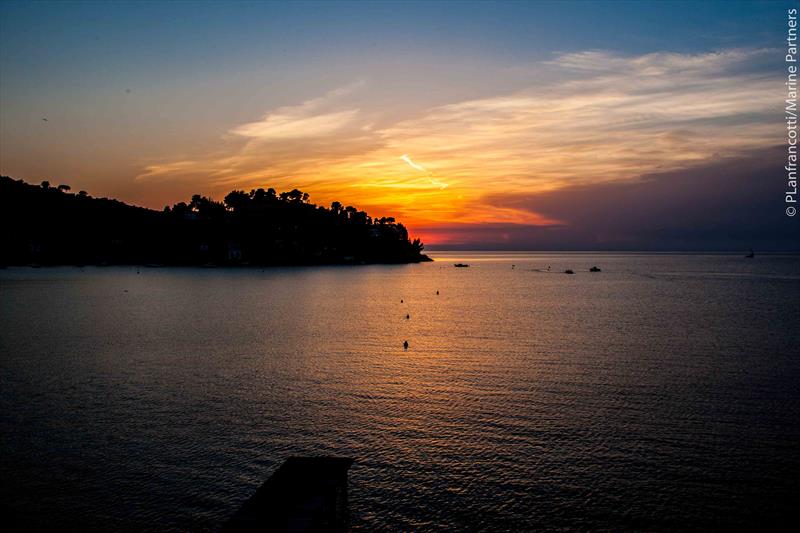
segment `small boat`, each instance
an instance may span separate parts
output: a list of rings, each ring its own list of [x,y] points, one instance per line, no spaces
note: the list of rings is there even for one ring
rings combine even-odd
[[[470,265],[461,263],[457,263],[453,265],[456,267],[470,267],[468,266]]]
[[[754,252],[752,248],[748,254],[743,257],[747,258],[753,258],[755,257]]]
[[[563,272],[566,274],[574,274],[574,271],[570,269],[567,269]]]
[[[599,267],[595,266],[594,266],[589,269],[590,272],[601,272],[601,269]]]

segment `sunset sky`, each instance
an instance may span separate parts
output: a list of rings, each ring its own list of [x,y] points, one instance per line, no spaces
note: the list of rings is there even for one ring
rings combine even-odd
[[[1,3],[0,8],[0,172],[35,183],[44,180],[158,209],[198,193],[221,199],[229,190],[259,187],[301,188],[319,205],[338,200],[379,216],[394,215],[431,246],[522,249],[798,249],[796,225],[783,214],[783,187],[786,9],[793,3],[411,3]]]

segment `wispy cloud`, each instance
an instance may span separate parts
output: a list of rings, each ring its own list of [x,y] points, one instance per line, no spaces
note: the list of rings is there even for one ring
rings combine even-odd
[[[434,186],[439,188],[441,190],[448,188],[448,184],[438,179],[434,174],[434,173],[428,170],[423,166],[413,161],[407,154],[403,154],[400,158],[404,161],[410,166],[416,170],[425,173],[429,182]]]
[[[426,170],[424,167],[412,161],[410,157],[406,154],[401,155],[401,159],[407,163],[407,164],[413,168],[422,172],[425,172]]]
[[[667,52],[658,52],[637,56],[624,56],[601,50],[589,51],[561,54],[547,64],[578,71],[604,72],[616,75],[625,75],[634,74],[642,76],[681,75],[701,73],[706,76],[712,73],[723,73],[738,65],[758,66],[765,56],[774,51],[765,49],[730,49],[719,51],[696,54],[683,54]]]
[[[331,91],[324,96],[306,101],[299,105],[282,107],[270,112],[266,113],[262,120],[241,125],[231,130],[231,134],[262,140],[277,140],[311,138],[329,135],[343,129],[357,118],[359,109],[351,109],[327,111],[341,99],[364,85],[364,81],[353,84]]]
[[[342,129],[346,125],[352,122],[358,113],[356,109],[324,114],[307,116],[297,112],[299,108],[286,108],[265,116],[262,121],[245,124],[233,129],[231,133],[245,137],[250,137],[265,140],[272,140],[305,138],[328,135]]]

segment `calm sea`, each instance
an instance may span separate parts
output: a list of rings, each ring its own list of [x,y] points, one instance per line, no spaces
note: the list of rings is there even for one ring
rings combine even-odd
[[[593,254],[435,253],[436,262],[419,265],[250,269],[115,268],[10,268],[0,271],[0,511],[31,526],[103,530],[215,530],[288,455],[334,455],[355,457],[350,479],[352,526],[361,530],[692,530],[758,528],[787,521],[800,502],[800,256]]]

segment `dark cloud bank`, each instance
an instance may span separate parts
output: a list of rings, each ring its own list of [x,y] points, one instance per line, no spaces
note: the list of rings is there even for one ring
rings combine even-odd
[[[800,221],[785,214],[784,193],[786,185],[785,147],[779,147],[690,169],[647,175],[637,182],[574,187],[528,196],[493,194],[484,199],[488,206],[511,207],[535,212],[565,223],[546,227],[502,224],[460,225],[425,230],[427,235],[446,234],[451,243],[431,249],[582,250],[637,251],[736,251],[752,249],[763,251],[800,251],[798,232]]]

